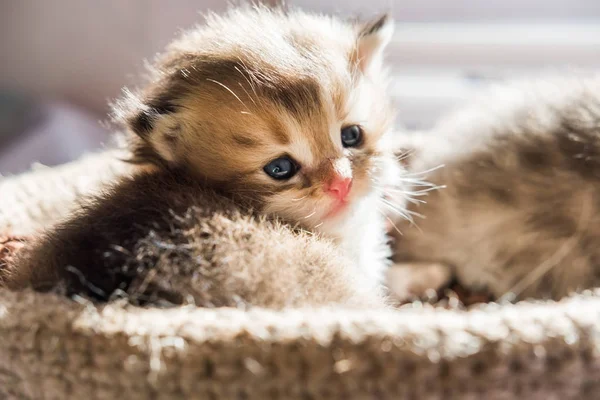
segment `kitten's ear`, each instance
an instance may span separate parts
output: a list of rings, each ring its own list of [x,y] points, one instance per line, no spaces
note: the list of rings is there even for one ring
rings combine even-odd
[[[138,95],[125,90],[125,96],[114,105],[114,114],[117,120],[125,125],[131,133],[135,134],[133,141],[134,154],[137,162],[170,163],[176,159],[175,154],[178,139],[179,127],[175,117],[177,110],[175,102],[166,94]]]
[[[364,73],[381,67],[383,60],[383,51],[392,38],[394,30],[394,23],[392,18],[388,13],[378,18],[362,25],[358,35],[357,45],[356,49],[357,55],[357,61],[360,69]]]

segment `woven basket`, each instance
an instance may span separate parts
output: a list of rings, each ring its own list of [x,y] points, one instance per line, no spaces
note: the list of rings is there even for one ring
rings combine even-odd
[[[293,399],[480,399],[553,399],[600,398],[600,292],[589,292],[556,302],[525,302],[515,305],[485,305],[466,312],[436,308],[361,311],[337,309],[290,310],[286,311],[182,308],[166,309],[144,309],[111,305],[99,307],[83,302],[74,302],[54,295],[29,292],[12,293],[0,290],[0,399]],[[81,195],[102,189],[102,183],[128,171],[128,167],[116,160],[115,153],[109,152],[86,157],[73,163],[51,169],[41,169],[0,181],[0,232],[27,236],[64,217]]]

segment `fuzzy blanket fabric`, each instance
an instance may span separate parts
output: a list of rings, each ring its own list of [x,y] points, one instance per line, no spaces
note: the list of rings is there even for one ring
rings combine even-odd
[[[585,293],[556,302],[525,302],[514,305],[483,305],[464,311],[412,305],[396,310],[368,310],[316,309],[276,312],[267,310],[205,309],[186,307],[167,309],[145,309],[117,304],[99,306],[68,300],[55,295],[26,292],[13,293],[0,290],[0,399],[175,399],[179,398],[218,399],[399,399],[483,398],[492,399],[559,399],[600,398],[600,291]],[[118,174],[128,173],[128,167],[115,159],[115,154],[107,152],[52,169],[42,169],[0,181],[0,235],[28,236],[66,215],[82,194],[91,193]]]

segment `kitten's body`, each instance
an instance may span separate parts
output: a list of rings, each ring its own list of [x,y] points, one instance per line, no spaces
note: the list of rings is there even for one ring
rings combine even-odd
[[[411,208],[424,216],[424,220],[416,217],[417,228],[398,220],[398,226],[403,234],[397,237],[396,260],[422,263],[441,262],[452,268],[461,283],[473,289],[488,289],[494,296],[559,298],[571,291],[600,285],[600,122],[600,78],[584,79],[558,79],[497,87],[474,104],[440,123],[430,132],[400,137],[401,146],[413,152],[409,160],[410,168],[415,173],[445,165],[427,175],[427,181],[446,187],[431,192],[424,199],[426,203]]]
[[[377,292],[389,255],[380,203],[385,186],[397,184],[401,172],[387,140],[393,118],[386,94],[387,79],[382,64],[382,52],[391,34],[390,20],[383,18],[368,24],[349,24],[332,18],[293,11],[287,13],[259,8],[233,10],[224,16],[211,16],[205,25],[185,33],[160,55],[150,71],[149,82],[143,90],[134,93],[126,91],[126,96],[115,105],[115,119],[126,126],[131,134],[131,146],[137,162],[154,164],[159,174],[173,171],[254,210],[334,240],[353,266],[357,285]],[[89,260],[90,250],[103,252],[108,245],[123,246],[129,227],[118,224],[91,225],[93,220],[119,222],[110,213],[125,216],[132,222],[148,217],[136,207],[149,207],[160,212],[150,219],[163,218],[173,199],[154,196],[147,203],[126,185],[119,185],[112,195],[92,200],[92,207],[48,234],[48,238],[22,260],[20,284],[24,283],[35,265],[47,262],[58,272],[71,260]],[[88,273],[106,274],[103,264],[97,262],[91,268],[81,265]],[[301,268],[310,261],[296,259],[300,254],[292,253],[288,262]],[[131,197],[121,211],[117,208],[122,191]],[[273,285],[264,290],[280,292],[278,280],[272,277]],[[198,204],[190,197],[186,197],[189,207]],[[264,282],[272,271],[266,267]],[[276,233],[271,239],[275,247],[278,237]],[[79,238],[93,237],[82,244]],[[323,288],[331,286],[331,282],[325,280]],[[323,268],[329,263],[325,254]],[[115,288],[113,283],[103,293]],[[127,250],[133,245],[127,240]]]
[[[379,292],[367,290],[349,267],[346,258],[329,241],[291,228],[278,222],[258,216],[177,171],[159,171],[125,179],[89,201],[83,209],[39,238],[30,247],[17,252],[16,268],[5,272],[6,287],[17,289],[30,286],[38,290],[62,289],[69,295],[78,295],[101,301],[124,297],[134,304],[189,303],[204,307],[249,305],[276,308],[338,304],[355,307],[372,307],[384,305]]]

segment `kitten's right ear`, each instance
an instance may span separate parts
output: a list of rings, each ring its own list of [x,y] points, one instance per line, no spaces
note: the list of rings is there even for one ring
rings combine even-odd
[[[125,125],[131,133],[135,134],[132,146],[135,153],[137,163],[147,161],[152,163],[163,162],[171,163],[176,159],[175,154],[179,127],[175,118],[177,110],[176,101],[166,94],[158,95],[144,95],[134,94],[128,90],[124,90],[124,96],[113,107],[113,115],[117,121]]]
[[[157,126],[161,124],[161,119],[165,116],[173,113],[176,109],[169,103],[157,106],[146,105],[136,113],[129,118],[127,122],[130,128],[135,134],[141,138],[148,138]]]

